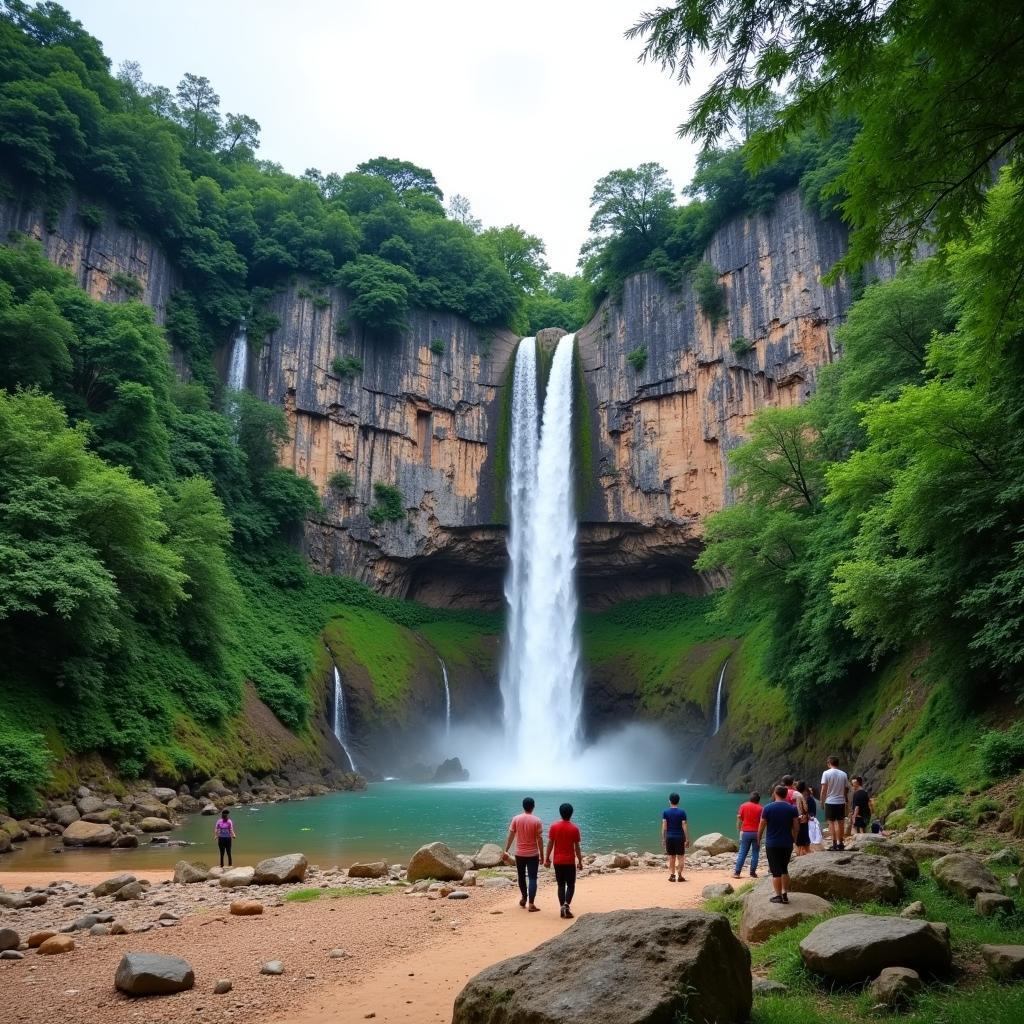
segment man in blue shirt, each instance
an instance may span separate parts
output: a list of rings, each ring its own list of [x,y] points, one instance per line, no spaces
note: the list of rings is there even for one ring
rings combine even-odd
[[[799,827],[799,813],[796,807],[787,801],[787,787],[779,784],[774,791],[775,800],[764,807],[758,833],[758,842],[764,841],[773,887],[775,894],[769,902],[787,904],[789,880],[788,869]]]
[[[680,797],[678,793],[672,793],[669,797],[670,806],[663,811],[661,828],[664,847],[667,855],[670,873],[669,882],[686,882],[683,874],[685,849],[688,844],[688,829],[686,812],[679,807]]]

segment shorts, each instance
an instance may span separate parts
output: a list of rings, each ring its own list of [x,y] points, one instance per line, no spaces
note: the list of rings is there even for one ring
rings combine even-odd
[[[665,847],[667,855],[683,855],[685,851],[685,841],[683,837],[670,837],[666,836],[665,843]]]
[[[825,815],[826,821],[832,822],[843,821],[846,816],[846,804],[833,804],[825,803]]]
[[[788,867],[792,857],[793,847],[766,847],[766,852],[770,874],[777,878],[788,874]]]
[[[805,822],[798,825],[798,832],[796,840],[796,846],[801,847],[807,847],[811,845],[809,833],[809,822]]]

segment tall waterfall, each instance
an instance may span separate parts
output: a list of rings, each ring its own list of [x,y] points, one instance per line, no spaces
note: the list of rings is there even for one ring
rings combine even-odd
[[[441,667],[444,686],[445,700],[445,732],[446,736],[450,735],[451,727],[451,699],[449,683],[446,667],[444,660],[439,658],[439,662]]]
[[[248,367],[248,357],[249,353],[246,324],[244,318],[240,323],[233,341],[227,379],[227,386],[230,391],[235,392],[244,391],[247,385]]]
[[[334,664],[333,669],[334,691],[333,732],[347,758],[350,771],[356,771],[354,760],[349,750],[349,725],[343,685],[338,668]]]
[[[575,578],[576,556],[576,524],[572,464],[573,437],[572,422],[574,334],[560,338],[554,354],[545,398],[539,446],[536,441],[536,353],[533,338],[520,343],[514,371],[510,467],[511,485],[509,551],[511,563],[506,588],[509,607],[508,646],[502,681],[506,735],[521,778],[555,782],[562,779],[578,745],[581,711],[580,659],[576,623],[578,606]],[[538,768],[543,765],[545,778],[537,779]]]
[[[728,657],[722,666],[718,680],[716,696],[714,730],[712,735],[717,735],[721,726],[721,716],[722,700],[724,681],[728,661]]]

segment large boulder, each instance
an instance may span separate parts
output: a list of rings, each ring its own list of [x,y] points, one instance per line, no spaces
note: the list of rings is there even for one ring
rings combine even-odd
[[[935,860],[957,851],[956,847],[949,844],[921,841],[901,843],[900,847],[910,853],[919,864],[926,861]]]
[[[749,1019],[752,1003],[749,951],[733,934],[725,916],[697,911],[658,909],[584,915],[570,928],[527,953],[488,967],[471,979],[456,999],[452,1024],[504,1024],[523,1020],[534,1024],[652,1024],[683,1019],[731,1024]]]
[[[210,867],[203,863],[180,860],[174,866],[173,882],[180,884],[190,884],[204,882],[211,878]]]
[[[703,850],[712,856],[729,853],[734,853],[738,851],[738,845],[735,840],[718,832],[703,835],[694,841],[691,848],[692,852]]]
[[[141,819],[138,824],[139,828],[146,833],[151,833],[162,832],[171,830],[172,826],[168,820],[162,817],[152,816],[148,816]]]
[[[439,842],[434,842],[423,846],[412,856],[407,869],[407,879],[411,882],[426,878],[444,881],[459,881],[464,877],[465,869],[455,853],[446,844]]]
[[[220,887],[233,888],[251,885],[254,881],[255,869],[252,867],[236,867],[225,871],[220,877]]]
[[[907,967],[924,974],[940,974],[949,970],[952,960],[948,926],[897,917],[852,914],[831,918],[818,925],[800,944],[800,952],[805,966],[813,972],[843,982],[854,982],[876,976],[887,967]]]
[[[379,862],[357,863],[352,865],[348,870],[348,876],[352,878],[367,878],[376,879],[388,877],[389,872],[389,868],[386,862],[380,861]]]
[[[254,880],[257,884],[282,884],[294,882],[300,882],[304,880],[308,866],[308,859],[302,853],[293,853],[260,861],[255,867]]]
[[[1014,980],[1024,977],[1024,945],[983,944],[980,948],[980,952],[987,965],[990,972],[993,976],[1001,980]]]
[[[89,795],[75,800],[75,805],[79,813],[83,815],[96,812],[104,809],[104,803],[102,799],[95,796]]]
[[[502,849],[499,845],[492,843],[484,843],[473,858],[474,866],[478,869],[489,869],[499,867],[503,862],[503,853]]]
[[[136,881],[136,876],[128,873],[123,873],[109,878],[101,882],[94,886],[92,892],[94,896],[100,897],[104,897],[112,895],[125,886]]]
[[[796,859],[790,864],[790,892],[808,892],[829,900],[844,900],[855,903],[874,902],[898,902],[904,889],[903,877],[893,863],[886,858],[857,852],[843,853],[820,852]]]
[[[832,906],[827,900],[810,893],[790,892],[788,904],[771,903],[772,890],[770,885],[759,886],[746,896],[744,903],[739,932],[741,938],[748,943],[762,942],[774,935],[806,920],[829,912]]]
[[[10,851],[12,847],[12,840],[10,836],[6,831],[0,830],[0,853],[6,853]]]
[[[114,901],[125,902],[143,899],[150,885],[149,881],[143,880],[137,880],[118,888],[113,894]]]
[[[910,880],[917,879],[920,873],[918,861],[906,847],[892,842],[881,836],[868,833],[854,836],[851,841],[853,848],[871,855],[884,857],[892,862],[904,879]]]
[[[67,827],[62,836],[63,845],[70,847],[89,846],[111,846],[117,836],[114,830],[109,824],[93,823],[78,819]]]
[[[70,825],[81,817],[76,807],[70,804],[55,808],[50,814],[51,819],[61,826],[66,827]]]
[[[195,980],[192,966],[184,959],[174,956],[152,953],[126,953],[118,965],[115,976],[115,985],[118,990],[133,996],[164,995],[192,989]]]
[[[970,854],[962,853],[951,853],[937,860],[932,864],[932,874],[939,887],[959,897],[973,901],[980,892],[1000,893],[1001,888],[998,880],[980,860]]]
[[[157,787],[150,790],[151,795],[160,802],[166,804],[177,798],[178,794],[174,789],[163,787]]]

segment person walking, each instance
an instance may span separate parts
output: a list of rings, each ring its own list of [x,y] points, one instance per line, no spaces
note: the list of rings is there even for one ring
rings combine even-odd
[[[220,858],[220,867],[224,868],[224,860],[226,854],[229,868],[232,866],[232,842],[236,835],[233,822],[230,818],[230,813],[228,809],[223,809],[220,818],[215,821],[214,828],[214,835],[217,840]]]
[[[841,851],[845,850],[844,837],[845,823],[847,816],[849,793],[849,779],[846,773],[839,768],[839,759],[835,755],[827,757],[827,766],[821,780],[821,793],[825,806],[825,816],[831,839],[830,851]]]
[[[769,902],[788,904],[789,875],[788,870],[799,826],[799,815],[797,807],[787,801],[787,787],[780,784],[774,791],[775,799],[764,807],[757,840],[764,840],[774,894]]]
[[[687,817],[685,810],[679,807],[680,797],[678,793],[671,793],[669,797],[669,808],[663,811],[661,827],[663,845],[668,857],[668,865],[670,872],[669,882],[686,882],[683,876],[685,855],[685,849],[689,845]]]
[[[574,918],[571,905],[575,890],[577,869],[582,870],[581,834],[579,829],[571,820],[574,809],[572,805],[566,802],[559,806],[560,821],[551,824],[548,833],[548,842],[544,860],[545,867],[551,867],[553,862],[560,908],[560,917],[568,919]]]
[[[791,804],[796,805],[797,801],[796,791],[794,787],[794,776],[788,774],[781,777],[780,784],[787,789],[786,801]]]
[[[733,877],[737,879],[741,877],[742,869],[748,853],[750,851],[750,878],[758,878],[757,869],[759,861],[760,847],[758,835],[762,812],[760,792],[754,791],[750,795],[748,800],[739,806],[737,817],[737,825],[740,837],[739,850],[734,869]]]
[[[875,803],[864,786],[863,776],[853,776],[851,780],[852,794],[850,799],[851,811],[851,825],[853,833],[866,833],[870,825]]]
[[[521,894],[520,907],[528,907],[530,912],[539,912],[535,904],[538,870],[544,853],[543,846],[543,826],[540,818],[534,815],[535,802],[532,797],[525,797],[522,802],[523,813],[516,815],[511,821],[505,847],[506,857],[513,841],[516,842],[515,862],[519,887]]]

